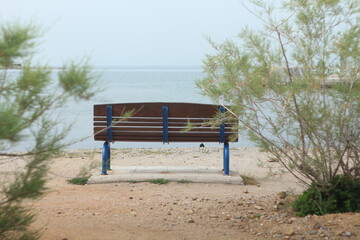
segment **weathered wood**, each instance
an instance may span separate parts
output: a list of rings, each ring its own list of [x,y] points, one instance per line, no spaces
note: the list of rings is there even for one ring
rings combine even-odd
[[[113,108],[113,116],[123,116],[126,112],[130,111],[134,111],[131,117],[162,117],[162,106],[168,106],[169,110],[169,118],[174,117],[178,117],[189,118],[187,117],[196,118],[209,118],[209,116],[214,116],[219,110],[220,106],[207,104],[183,103],[163,103],[160,102],[156,103],[134,103],[112,104],[108,104],[94,105],[94,116],[106,116],[106,106],[111,105]]]
[[[114,141],[131,142],[162,142],[162,136],[139,136],[126,135],[122,136],[114,136],[113,139]],[[218,136],[214,137],[196,136],[176,136],[178,137],[169,136],[169,141],[172,142],[216,142],[220,141]],[[104,135],[97,135],[94,140],[101,141],[106,141],[106,136]],[[230,136],[226,137],[227,141],[230,142]]]
[[[125,103],[121,104],[110,104],[94,105],[94,140],[106,140],[107,125],[106,118],[106,106],[112,106],[112,141],[138,141],[163,142],[163,130],[162,107],[167,105],[168,109],[168,133],[170,142],[220,142],[220,127],[212,127],[208,122],[214,119],[215,115],[219,113],[220,106],[207,104],[181,103]],[[238,124],[236,121],[226,122],[224,130],[226,141],[235,141],[237,140],[229,137],[234,134],[231,129]],[[133,111],[131,117],[124,118],[123,116],[128,111]],[[187,129],[190,123],[191,128]]]

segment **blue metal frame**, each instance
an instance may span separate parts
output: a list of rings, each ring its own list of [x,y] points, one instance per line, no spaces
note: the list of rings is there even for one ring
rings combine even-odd
[[[220,137],[219,141],[220,143],[224,143],[225,141],[225,125],[223,122],[220,126],[219,133],[219,139]],[[223,107],[220,107],[220,112],[223,113],[227,110]]]
[[[111,170],[110,156],[111,152],[110,147],[110,142],[112,142],[112,107],[113,106],[109,105],[107,106],[106,107],[106,120],[107,124],[106,137],[106,141],[103,145],[102,158],[102,175],[107,175],[107,170]]]
[[[110,147],[110,142],[112,142],[112,126],[111,128],[112,122],[112,106],[106,106],[106,110],[107,132],[107,138],[106,143],[105,141],[103,145],[102,158],[102,175],[107,175],[107,170],[111,170],[110,161],[111,150]],[[230,175],[230,155],[229,144],[227,141],[225,134],[225,123],[221,123],[219,130],[219,142],[224,143],[223,156],[223,170],[225,175]],[[163,131],[163,143],[169,143],[168,122],[168,107],[163,105],[162,109]],[[225,113],[226,109],[224,107],[220,107],[221,113]]]
[[[111,151],[111,147],[110,142],[108,142],[107,153],[107,170],[111,170],[111,155],[110,157]]]
[[[162,113],[163,129],[163,143],[169,143],[168,126],[168,108],[167,106],[163,106],[162,109]]]
[[[229,167],[230,161],[229,163],[230,157],[229,144],[230,143],[226,142],[224,144],[224,161],[223,165],[224,169],[224,174],[226,175],[230,175],[230,165]]]
[[[102,158],[102,170],[101,174],[103,175],[107,175],[107,170],[111,169],[110,168],[110,143],[106,141],[103,145]]]
[[[226,139],[225,132],[225,125],[226,124],[222,123],[219,128],[219,141],[220,143],[224,143],[223,156],[223,170],[225,175],[230,175],[230,165],[229,160],[230,162],[229,144]],[[221,113],[225,113],[226,111],[227,110],[223,107],[219,107],[221,108],[219,109]]]

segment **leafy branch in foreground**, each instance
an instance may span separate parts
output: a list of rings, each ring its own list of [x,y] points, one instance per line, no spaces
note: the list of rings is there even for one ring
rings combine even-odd
[[[30,61],[38,36],[38,27],[31,25],[6,24],[0,27],[0,150],[1,162],[5,162],[10,158],[14,156],[20,157],[26,160],[26,166],[13,176],[0,179],[1,184],[0,203],[0,239],[38,239],[39,233],[28,228],[35,219],[29,208],[23,206],[24,201],[37,199],[43,195],[46,190],[45,183],[50,161],[65,145],[63,141],[69,130],[69,127],[61,128],[57,127],[57,123],[54,119],[54,110],[62,107],[68,99],[73,98],[77,100],[86,100],[93,96],[95,92],[93,88],[97,77],[93,75],[87,61],[72,62],[59,71],[57,81],[53,71],[49,67],[33,66]],[[28,150],[22,153],[10,153],[11,147],[21,144],[27,146]],[[14,71],[9,70],[15,63],[20,61],[23,63],[21,69]]]
[[[253,0],[253,5],[256,10],[252,10],[264,23],[264,30],[256,31],[246,28],[240,33],[238,42],[228,40],[220,45],[209,40],[216,52],[212,55],[207,55],[204,64],[205,77],[196,83],[204,95],[208,96],[218,103],[228,107],[229,116],[237,119],[240,123],[239,131],[245,133],[264,151],[268,153],[298,179],[309,186],[313,186],[321,192],[336,188],[335,181],[341,174],[345,180],[351,179],[355,180],[360,178],[360,31],[359,2],[350,0],[337,0],[333,1],[321,0],[304,1],[300,0],[289,0],[273,3],[263,0]],[[285,19],[277,20],[275,16],[286,15]]]

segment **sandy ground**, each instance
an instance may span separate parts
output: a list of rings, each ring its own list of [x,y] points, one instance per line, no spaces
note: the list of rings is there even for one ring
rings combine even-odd
[[[269,157],[254,148],[242,148],[240,149],[231,149],[231,168],[238,170],[242,174],[254,177],[259,183],[255,185],[239,185],[184,183],[169,183],[165,185],[157,185],[149,183],[118,183],[80,186],[68,184],[66,180],[77,176],[81,169],[94,163],[100,164],[101,150],[76,150],[63,152],[52,164],[49,176],[48,192],[41,200],[34,203],[33,208],[38,215],[33,227],[42,231],[42,239],[61,239],[169,239],[360,239],[360,213],[334,214],[323,216],[309,216],[304,218],[296,217],[288,206],[293,194],[301,193],[302,187],[290,174],[277,175],[284,170],[276,163],[269,162]],[[222,148],[206,148],[136,149],[112,149],[112,164],[119,166],[209,166],[222,167]],[[22,162],[14,161],[8,166],[2,167],[2,173],[16,169]],[[92,174],[99,174],[99,168],[91,170]]]

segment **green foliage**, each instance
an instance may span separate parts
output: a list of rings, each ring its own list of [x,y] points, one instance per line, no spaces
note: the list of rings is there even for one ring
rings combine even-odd
[[[133,184],[135,184],[139,182],[134,180],[133,180],[129,180],[128,183]]]
[[[185,179],[181,179],[183,180],[177,181],[177,183],[184,184],[191,183],[191,181]]]
[[[299,196],[293,204],[293,208],[299,216],[305,216],[310,214],[321,215],[332,213],[356,212],[360,212],[360,179],[347,179],[343,176],[337,175],[331,183],[332,188],[326,189],[320,189],[314,184],[313,184]]]
[[[255,177],[247,175],[242,175],[244,174],[240,175],[243,180],[245,185],[255,185],[259,184],[259,182]]]
[[[156,184],[160,185],[169,183],[170,181],[166,179],[160,178],[159,179],[155,179],[149,180],[149,183]]]
[[[265,23],[262,30],[254,31],[248,28],[243,29],[236,40],[228,40],[221,44],[210,42],[216,53],[207,55],[204,61],[205,77],[196,83],[204,95],[209,97],[215,102],[229,107],[228,117],[239,121],[239,132],[245,134],[273,159],[280,163],[297,178],[307,184],[315,183],[317,187],[329,188],[336,175],[341,174],[352,179],[360,178],[359,166],[360,162],[360,69],[360,2],[353,0],[314,0],[310,1],[284,0],[280,9],[280,2],[272,3],[266,0],[252,0],[254,7],[253,12]],[[277,18],[285,15],[284,19]]]
[[[50,161],[66,145],[63,141],[70,128],[66,126],[58,130],[57,123],[54,119],[54,110],[63,106],[69,98],[82,99],[88,100],[95,92],[93,88],[97,78],[91,73],[91,69],[86,62],[73,63],[65,67],[60,71],[58,80],[54,78],[50,69],[46,66],[33,66],[30,61],[36,41],[39,36],[37,27],[30,24],[26,25],[14,24],[0,25],[0,148],[1,164],[5,163],[15,157],[25,159],[27,164],[21,171],[5,181],[0,183],[1,192],[0,199],[0,239],[35,239],[39,238],[39,233],[28,228],[34,220],[34,216],[29,209],[23,206],[24,201],[35,200],[42,196],[46,190],[45,183]],[[20,144],[27,146],[27,151],[22,153],[10,153],[11,147]],[[21,62],[22,68],[10,74],[8,68],[13,67],[15,62]]]
[[[60,86],[67,92],[76,97],[82,99],[88,99],[94,96],[95,92],[91,88],[95,83],[95,76],[89,74],[91,68],[86,61],[74,62],[74,61],[69,64],[65,66],[63,71],[60,71],[58,75],[59,77]],[[78,67],[80,64],[81,68]]]
[[[6,24],[1,26],[0,25],[1,30],[0,31],[0,67],[11,67],[16,59],[20,57],[24,57],[28,55],[35,45],[35,40],[38,36],[38,28],[30,24],[23,26],[16,24]]]
[[[67,180],[70,184],[79,185],[86,185],[90,176],[84,176],[82,177],[78,177]]]

